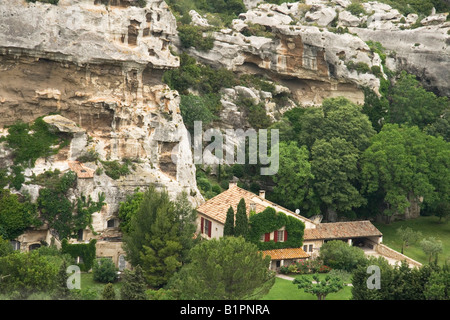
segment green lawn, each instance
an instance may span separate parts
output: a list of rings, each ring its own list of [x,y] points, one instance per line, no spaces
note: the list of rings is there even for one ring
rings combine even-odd
[[[293,284],[292,281],[287,280],[283,279],[277,277],[274,285],[268,294],[261,299],[266,300],[317,300],[316,296],[311,294],[305,293],[302,289],[298,289],[297,285]],[[326,300],[350,300],[352,296],[351,291],[351,287],[347,286],[340,291],[336,293],[329,294],[326,298]],[[312,275],[296,275],[292,277],[308,277],[312,279]],[[319,274],[319,279],[322,279],[327,275],[323,274]]]
[[[396,221],[390,224],[374,223],[374,224],[383,234],[383,243],[395,250],[401,252],[401,242],[396,234],[396,230],[401,227],[409,227],[416,231],[420,231],[424,237],[434,237],[442,241],[443,247],[443,251],[439,256],[439,264],[441,265],[446,261],[450,262],[450,222],[442,223],[438,223],[439,218],[432,216],[424,217],[420,217],[412,220],[402,221]],[[424,264],[428,263],[428,259],[420,246],[420,239],[418,242],[404,249],[404,254],[419,262]]]
[[[88,290],[95,291],[97,294],[97,299],[101,299],[103,290],[106,284],[100,283],[96,281],[93,280],[93,276],[92,272],[90,273],[81,273],[81,290]],[[116,297],[120,297],[120,287],[122,284],[120,281],[113,284],[116,293]]]

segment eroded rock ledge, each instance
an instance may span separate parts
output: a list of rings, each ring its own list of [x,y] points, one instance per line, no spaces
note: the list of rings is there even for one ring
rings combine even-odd
[[[73,195],[90,195],[95,200],[100,192],[105,193],[107,206],[93,216],[93,225],[99,239],[121,236],[116,228],[108,228],[108,221],[117,217],[119,203],[138,187],[143,188],[154,183],[157,188],[166,189],[173,198],[185,190],[195,205],[204,201],[196,186],[195,171],[187,133],[179,109],[179,95],[160,81],[165,69],[179,67],[179,59],[171,54],[169,48],[170,38],[176,31],[175,19],[164,2],[159,0],[148,0],[145,8],[126,5],[126,1],[110,1],[109,5],[98,4],[93,0],[60,0],[57,6],[43,3],[28,3],[24,0],[10,0],[0,2],[0,115],[0,136],[7,133],[6,126],[18,121],[31,122],[38,117],[56,113],[63,117],[52,119],[52,126],[57,130],[72,130],[73,137],[71,144],[52,157],[38,160],[33,168],[25,170],[26,180],[47,170],[58,169],[63,172],[73,168],[74,161],[89,150],[98,154],[100,160],[133,160],[134,168],[131,173],[116,180],[110,178],[104,173],[97,173],[79,177],[77,187]],[[43,240],[48,236],[40,231],[21,239],[26,243]],[[10,153],[3,142],[0,163],[6,166],[11,165]],[[23,191],[28,191],[33,198],[37,196],[40,186],[23,184]],[[97,165],[94,161],[79,165],[86,171],[95,172]],[[83,241],[93,236],[85,234]]]

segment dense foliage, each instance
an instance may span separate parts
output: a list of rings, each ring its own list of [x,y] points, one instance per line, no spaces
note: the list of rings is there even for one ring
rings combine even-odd
[[[89,243],[84,243],[70,244],[67,239],[63,239],[61,245],[61,253],[70,255],[73,259],[81,258],[78,264],[81,270],[86,272],[90,270],[93,266],[96,255],[96,245],[97,241],[94,239],[90,240]]]
[[[214,239],[202,242],[193,248],[190,253],[190,263],[184,266],[169,283],[169,288],[177,292],[179,299],[200,300],[204,299],[213,300],[234,300],[257,299],[267,293],[273,285],[275,280],[275,274],[267,268],[270,261],[269,256],[263,257],[254,244],[247,242],[241,237],[223,237],[218,240]]]
[[[123,238],[125,250],[127,254],[127,258],[133,266],[140,265],[143,269],[144,275],[147,283],[154,288],[159,288],[166,284],[170,277],[179,269],[186,258],[186,252],[193,246],[194,240],[192,237],[195,231],[195,214],[187,199],[187,194],[181,194],[175,202],[171,201],[167,192],[163,191],[157,191],[154,186],[150,186],[142,195],[142,199],[136,212],[132,213],[127,232],[125,233]]]
[[[297,248],[302,246],[304,230],[305,226],[303,222],[296,218],[289,216],[270,207],[257,214],[252,214],[249,220],[250,228],[248,236],[248,240],[256,245],[261,250],[265,250],[287,248]],[[287,233],[287,240],[282,242],[276,242],[273,240],[266,242],[261,242],[261,236],[268,233],[281,229],[284,226]]]

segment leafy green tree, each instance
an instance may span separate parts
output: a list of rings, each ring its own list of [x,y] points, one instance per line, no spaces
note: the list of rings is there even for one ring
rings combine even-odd
[[[234,211],[232,207],[230,206],[227,212],[226,219],[224,227],[224,236],[233,236],[234,234]]]
[[[168,286],[169,289],[179,291],[179,299],[210,300],[236,300],[257,299],[265,295],[273,285],[275,280],[275,274],[269,270],[270,257],[264,257],[254,244],[246,242],[243,237],[221,237],[223,238],[203,241],[191,250],[191,262],[183,267],[171,280]]]
[[[361,176],[362,188],[365,193],[381,192],[384,196],[385,209],[383,213],[390,217],[395,213],[403,214],[413,201],[419,202],[422,197],[424,202],[432,207],[438,201],[448,201],[449,194],[450,164],[450,145],[441,138],[426,135],[416,127],[400,127],[395,124],[386,124],[380,132],[372,138],[372,142],[362,155],[361,164]]]
[[[23,199],[16,194],[12,194],[9,190],[5,189],[0,191],[0,234],[4,239],[11,240],[16,238],[24,232],[29,227],[33,225],[39,226],[41,224],[37,215],[36,206],[30,202],[27,198]]]
[[[352,272],[352,289],[351,287],[352,295],[352,300],[382,300],[389,299],[390,291],[390,287],[392,283],[393,273],[394,272],[392,267],[384,257],[379,257],[369,256],[366,262],[358,265]],[[378,280],[380,281],[380,289],[370,289],[368,286],[368,280],[371,275],[368,271],[368,266],[376,266],[380,268],[380,276]]]
[[[131,220],[133,216],[138,210],[143,198],[144,193],[139,191],[137,188],[132,195],[127,195],[126,200],[120,203],[119,210],[120,228],[122,232],[127,233],[129,232],[130,224]]]
[[[318,274],[312,275],[313,281],[304,277],[297,278],[293,280],[293,284],[297,284],[298,289],[302,289],[306,292],[317,296],[318,300],[325,300],[326,296],[331,293],[335,293],[343,289],[344,285],[342,281],[339,277],[332,277],[328,275],[322,280],[320,280]]]
[[[309,152],[304,145],[300,149],[294,141],[289,142],[281,142],[279,148],[279,169],[276,175],[273,176],[273,180],[276,184],[273,189],[273,195],[274,201],[294,211],[299,208],[305,209],[307,217],[319,212],[316,198],[312,186],[312,182],[314,177],[311,171],[311,164],[309,161]]]
[[[396,230],[398,236],[402,241],[402,245],[401,252],[403,255],[404,251],[404,247],[413,244],[419,240],[422,236],[421,232],[419,231],[415,231],[408,227],[404,228],[401,227]]]
[[[21,298],[25,298],[33,293],[44,292],[50,292],[55,288],[57,276],[59,268],[57,264],[53,263],[47,256],[41,256],[37,250],[24,253],[17,252],[0,258],[0,276],[2,284],[0,288],[0,291],[5,294],[16,291],[18,292]]]
[[[248,221],[246,205],[245,200],[242,198],[239,202],[237,207],[235,224],[234,235],[238,237],[241,236],[245,238],[247,236],[249,227],[248,225]]]
[[[426,126],[433,123],[442,115],[444,110],[449,107],[449,100],[445,97],[437,97],[433,92],[425,90],[416,79],[415,76],[402,71],[395,85],[391,87],[387,98],[390,100],[390,123],[406,124],[412,126],[417,126],[422,129]]]
[[[447,217],[450,216],[450,203],[448,202],[439,202],[434,211],[434,215],[438,217],[439,217],[439,223],[446,221]]]
[[[370,138],[376,133],[367,116],[362,111],[362,107],[351,102],[347,99],[343,97],[337,98],[330,98],[323,101],[321,108],[307,108],[299,119],[300,123],[298,125],[301,129],[299,135],[299,144],[308,146],[310,151],[316,140],[322,139],[329,141],[333,138],[339,138],[343,139],[349,143],[354,147],[361,152],[365,150],[370,145]]]
[[[427,265],[417,268],[410,268],[406,261],[402,261],[401,265],[391,266],[385,258],[381,257],[369,257],[367,261],[356,268],[352,273],[352,300],[426,300],[425,292],[432,274],[435,270],[431,266]],[[368,281],[371,275],[368,271],[368,266],[378,266],[380,271],[378,281],[380,281],[380,287],[372,289],[368,287]]]
[[[344,270],[349,272],[355,269],[358,265],[363,264],[367,261],[363,250],[357,247],[352,246],[345,242],[340,240],[327,241],[329,242],[324,243],[320,250],[320,258],[324,264],[334,269]]]
[[[92,270],[94,280],[103,283],[112,283],[117,281],[118,277],[117,271],[118,271],[115,265],[111,259],[106,258],[102,258],[94,262]]]
[[[424,295],[427,300],[450,300],[450,274],[449,270],[444,270],[440,271],[436,271],[432,273],[427,283],[425,288]]]
[[[9,240],[5,239],[4,240],[0,234],[0,257],[4,257],[13,252],[13,248]]]
[[[194,126],[194,121],[201,121],[203,126],[207,127],[206,126],[218,118],[216,115],[218,107],[217,106],[221,103],[217,95],[213,94],[197,96],[197,95],[190,94],[181,96],[180,109],[183,120],[186,126],[189,131],[193,132]]]
[[[114,287],[112,283],[109,283],[105,285],[103,290],[102,293],[102,299],[105,300],[116,300],[116,293],[114,289]]]
[[[147,300],[146,292],[147,288],[142,268],[138,265],[132,270],[125,270],[123,274],[122,285],[120,288],[120,296],[122,300]]]
[[[420,242],[421,247],[424,252],[428,257],[428,260],[430,264],[432,261],[432,259],[434,256],[436,263],[437,261],[439,253],[442,253],[443,250],[442,241],[437,239],[433,237],[429,237],[424,239]]]
[[[313,146],[311,152],[311,171],[314,176],[314,189],[316,194],[327,207],[331,211],[343,212],[350,211],[354,208],[357,208],[364,204],[366,200],[362,196],[357,187],[359,176],[358,166],[359,152],[352,144],[341,138],[333,138],[328,141],[321,139],[316,141]]]

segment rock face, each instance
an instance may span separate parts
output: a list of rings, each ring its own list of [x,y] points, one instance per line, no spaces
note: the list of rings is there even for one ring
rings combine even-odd
[[[356,28],[352,28],[351,31],[357,33],[360,38],[364,40],[371,40],[380,42],[388,51],[392,53],[387,59],[388,67],[392,69],[405,70],[417,76],[421,81],[425,88],[435,91],[438,94],[444,96],[450,96],[450,62],[450,37],[448,33],[450,29],[450,21],[439,25],[434,25],[421,27],[413,29],[397,30],[391,30],[388,37],[384,30],[379,30]]]
[[[46,159],[39,159],[34,167],[25,171],[26,177],[56,168],[62,171],[73,169],[73,162],[88,151],[98,154],[101,160],[132,160],[133,168],[132,173],[114,181],[104,173],[93,174],[91,178],[79,177],[74,196],[78,194],[91,195],[95,201],[100,192],[106,193],[106,204],[100,212],[95,214],[93,223],[98,239],[109,238],[113,235],[119,236],[117,227],[107,223],[110,219],[117,219],[119,202],[138,187],[143,189],[150,184],[166,189],[173,198],[184,190],[195,205],[204,201],[196,187],[195,170],[187,133],[179,111],[179,95],[161,82],[163,69],[179,66],[179,60],[169,52],[169,38],[176,30],[175,20],[164,1],[148,0],[145,8],[129,6],[127,1],[113,1],[107,6],[89,1],[75,0],[60,0],[58,5],[9,0],[0,2],[0,70],[0,130],[6,135],[5,127],[19,120],[29,122],[54,112],[59,115],[44,118],[53,130],[72,133],[73,137],[71,144],[57,155]],[[94,172],[98,166],[94,161],[80,165]],[[39,188],[33,185],[23,186],[36,196]],[[82,241],[95,237],[86,230]],[[6,157],[10,154],[5,150],[0,153]]]

